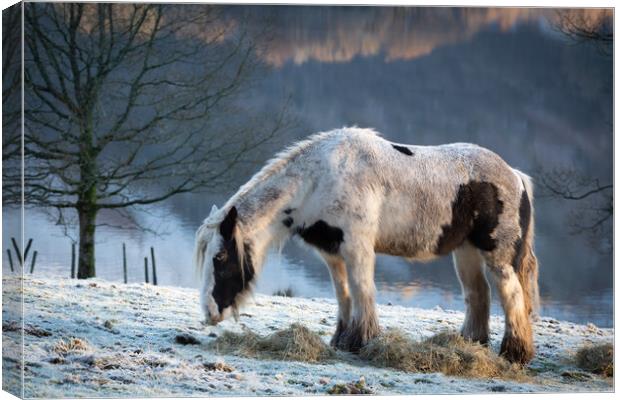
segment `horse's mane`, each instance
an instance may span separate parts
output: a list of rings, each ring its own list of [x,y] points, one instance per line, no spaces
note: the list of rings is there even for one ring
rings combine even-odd
[[[267,161],[265,165],[250,180],[240,187],[239,191],[228,201],[234,203],[240,198],[244,196],[247,192],[258,184],[263,182],[283,169],[288,163],[314,144],[334,134],[333,132],[322,132],[310,136],[306,139],[296,142],[275,155],[274,157]]]
[[[239,205],[240,201],[251,190],[268,179],[281,171],[291,162],[299,156],[320,142],[353,131],[356,131],[361,134],[379,136],[377,132],[371,129],[365,129],[353,127],[317,133],[310,136],[303,140],[296,142],[282,151],[278,153],[266,163],[264,167],[258,172],[233,195],[228,201],[223,209],[228,209],[233,205]],[[242,277],[245,287],[245,277],[243,265],[244,258],[247,257],[246,252],[243,228],[243,222],[239,219],[237,227],[234,232],[236,241],[239,260],[242,267]],[[283,243],[279,245],[281,250]]]
[[[224,207],[226,209],[233,205],[238,205],[240,201],[250,190],[271,177],[280,171],[292,160],[316,143],[334,134],[334,132],[323,132],[309,136],[307,139],[299,141],[286,148],[282,151],[278,153],[265,164],[250,180],[240,187],[236,194],[232,196]],[[242,278],[245,283],[245,278],[243,268],[243,261],[246,256],[245,251],[243,232],[241,226],[243,222],[239,220],[235,235],[238,255],[242,268]]]
[[[266,163],[264,167],[251,178],[248,182],[241,186],[239,190],[229,201],[230,204],[234,204],[250,190],[258,184],[266,180],[280,171],[294,159],[317,143],[332,137],[340,135],[344,133],[349,133],[353,130],[363,133],[378,136],[379,134],[372,129],[366,128],[359,128],[354,126],[330,131],[317,133],[310,136],[291,145],[278,153]]]

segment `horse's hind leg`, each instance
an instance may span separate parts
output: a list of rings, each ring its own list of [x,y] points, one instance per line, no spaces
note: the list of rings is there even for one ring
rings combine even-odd
[[[504,356],[510,361],[524,364],[530,361],[534,355],[534,350],[531,324],[525,303],[524,292],[517,275],[511,263],[490,263],[491,260],[487,259],[487,263],[494,276],[505,315],[505,331],[500,350],[500,354]]]
[[[340,339],[339,347],[345,351],[358,352],[369,340],[378,335],[380,331],[376,313],[375,300],[374,268],[375,260],[374,250],[366,247],[361,243],[354,244],[349,242],[344,254],[347,270],[348,280],[352,302],[352,311],[350,322]]]
[[[351,308],[351,302],[348,284],[346,266],[344,260],[340,257],[323,254],[323,257],[328,267],[338,302],[338,318],[337,327],[330,343],[333,347],[340,347],[340,340],[349,323]]]
[[[477,249],[467,242],[453,252],[453,256],[455,268],[461,284],[463,295],[466,305],[466,316],[461,331],[464,338],[484,344],[488,343],[489,333],[490,291],[489,285],[484,274],[484,261],[478,249]]]

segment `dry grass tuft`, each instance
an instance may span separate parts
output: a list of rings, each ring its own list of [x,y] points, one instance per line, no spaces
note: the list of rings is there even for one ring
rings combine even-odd
[[[50,332],[32,325],[26,324],[24,326],[24,333],[38,337],[47,337],[53,334]],[[2,332],[10,332],[12,331],[21,332],[22,328],[21,324],[17,321],[7,321],[2,323]]]
[[[52,350],[57,353],[61,355],[66,355],[72,353],[82,353],[90,350],[90,346],[87,341],[82,339],[76,338],[71,338],[66,341],[61,339],[53,346]]]
[[[374,394],[374,392],[366,386],[365,380],[362,376],[362,378],[356,382],[344,383],[334,385],[326,391],[331,395],[347,395],[352,394],[356,395],[361,394]]]
[[[466,340],[456,333],[448,332],[443,332],[421,342],[414,341],[400,330],[391,329],[384,332],[361,349],[360,356],[375,366],[393,368],[409,372],[419,372],[426,373],[439,372],[449,375],[465,376],[475,378],[499,378],[517,380],[526,380],[526,375],[520,366],[512,364],[486,347]]]
[[[91,366],[98,368],[102,370],[110,370],[121,369],[128,366],[128,360],[123,357],[122,356],[110,356],[98,357],[92,356],[84,360],[84,362]]]
[[[204,368],[208,371],[217,371],[230,372],[234,372],[235,368],[223,362],[219,361],[215,362],[205,362],[202,364]]]
[[[329,346],[322,341],[321,337],[304,326],[299,324],[292,324],[286,329],[280,330],[268,336],[261,336],[247,330],[242,333],[225,332],[215,340],[213,345],[218,352],[231,353],[248,357],[259,357],[308,362],[319,362],[334,357],[335,353]]]
[[[583,347],[578,350],[576,356],[576,362],[578,367],[587,371],[609,377],[613,377],[614,360],[613,359],[613,344],[609,343],[603,343],[605,344],[592,345]]]

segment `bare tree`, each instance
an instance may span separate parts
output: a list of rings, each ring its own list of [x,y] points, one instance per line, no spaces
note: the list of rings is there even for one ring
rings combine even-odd
[[[570,216],[569,225],[572,233],[587,236],[595,247],[606,252],[611,249],[613,244],[608,241],[611,237],[613,217],[613,183],[600,183],[601,179],[596,177],[587,177],[578,171],[566,168],[542,169],[537,175],[537,179],[542,191],[542,195],[564,200],[575,202],[576,206]],[[567,9],[557,11],[556,16],[552,23],[555,28],[576,44],[594,45],[605,57],[611,57],[613,53],[613,15],[610,9]]]
[[[3,53],[2,74],[3,83],[2,98],[3,109],[2,114],[3,120],[2,125],[3,147],[3,170],[14,169],[13,173],[20,173],[21,137],[20,123],[21,105],[21,6],[17,5],[3,10],[3,16],[2,49]]]
[[[242,24],[235,24],[220,15],[221,8],[206,5],[34,3],[24,5],[25,33],[25,111],[24,154],[26,167],[24,193],[26,206],[40,206],[57,210],[62,219],[66,210],[75,210],[79,224],[79,251],[78,278],[95,277],[95,236],[97,214],[103,210],[118,210],[157,203],[179,194],[224,184],[232,166],[243,160],[244,155],[269,140],[283,125],[283,114],[273,116],[269,122],[250,122],[233,107],[231,101],[247,87],[260,66],[256,53],[256,45]],[[20,192],[16,173],[3,173],[7,190],[3,191],[4,202],[17,202]]]
[[[595,45],[604,55],[611,56],[613,53],[613,15],[610,9],[597,9],[587,10],[563,9],[557,11],[554,25],[557,30],[565,35],[574,42]]]
[[[613,218],[613,184],[601,184],[597,178],[585,178],[576,171],[567,169],[555,169],[538,174],[537,180],[541,189],[541,195],[576,202],[577,205],[570,215],[569,225],[572,234],[584,235],[589,238],[593,246],[605,252],[611,249],[612,243],[607,240],[611,238]]]

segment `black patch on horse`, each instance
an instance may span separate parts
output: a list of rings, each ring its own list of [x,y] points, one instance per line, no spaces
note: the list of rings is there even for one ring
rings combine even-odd
[[[411,156],[413,155],[413,153],[410,149],[406,147],[393,144],[392,143],[392,147],[398,151],[406,155]]]
[[[521,236],[514,242],[514,254],[512,263],[514,270],[518,273],[522,265],[524,255],[523,246],[525,240],[528,232],[531,215],[531,205],[526,191],[523,190],[520,202],[519,213],[519,222],[521,230]]]
[[[292,217],[288,217],[281,222],[288,228],[290,228],[292,225],[294,221]]]
[[[215,284],[212,295],[217,305],[220,313],[227,307],[233,304],[235,299],[238,294],[249,287],[255,273],[251,257],[251,248],[248,243],[244,243],[244,259],[243,266],[240,266],[239,257],[236,240],[233,234],[237,219],[237,211],[233,206],[220,226],[220,232],[223,238],[223,246],[213,259]]]
[[[442,255],[450,252],[462,244],[465,240],[469,240],[474,246],[483,251],[493,251],[496,247],[496,240],[490,236],[498,224],[499,217],[503,209],[503,202],[499,200],[497,187],[491,183],[485,182],[472,181],[460,186],[452,205],[452,220],[450,224],[442,226],[442,233],[438,241],[436,253]]]
[[[284,213],[288,215],[292,213],[293,209],[292,208],[288,208],[284,210]]]
[[[297,228],[297,232],[302,237],[304,241],[328,253],[334,254],[338,252],[340,245],[344,240],[344,233],[340,228],[331,226],[321,219],[308,227],[301,227]]]

